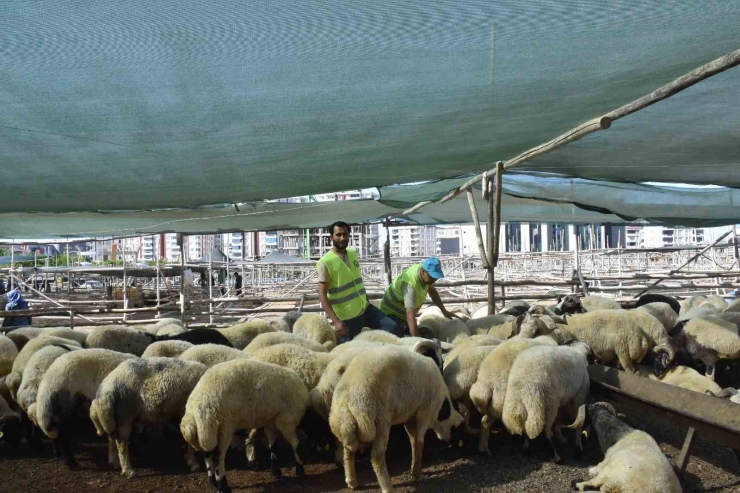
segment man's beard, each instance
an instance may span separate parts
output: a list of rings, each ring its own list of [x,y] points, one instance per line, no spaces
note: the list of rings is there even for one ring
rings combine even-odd
[[[345,250],[348,245],[348,241],[344,242],[339,242],[332,240],[332,241],[334,248],[335,248],[339,250]]]

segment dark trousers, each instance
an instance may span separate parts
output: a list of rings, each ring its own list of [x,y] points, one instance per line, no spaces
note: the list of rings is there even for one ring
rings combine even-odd
[[[362,315],[348,320],[343,321],[349,331],[349,335],[340,339],[340,343],[346,342],[359,335],[363,328],[367,328],[383,330],[394,334],[400,337],[402,333],[396,322],[373,305],[371,303]]]

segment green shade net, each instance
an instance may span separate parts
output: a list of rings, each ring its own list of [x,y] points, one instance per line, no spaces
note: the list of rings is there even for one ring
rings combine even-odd
[[[219,232],[296,229],[323,227],[337,220],[355,223],[379,221],[390,215],[398,215],[397,220],[419,224],[451,224],[472,222],[467,196],[462,194],[445,204],[434,203],[406,216],[404,211],[421,201],[436,201],[469,179],[470,174],[457,178],[413,185],[382,187],[379,200],[364,200],[333,202],[291,203],[258,202],[242,204],[195,208],[140,211],[61,213],[14,213],[0,214],[0,236],[7,238],[91,237],[141,235],[169,232],[179,232],[191,234]],[[561,177],[536,173],[509,173],[504,175],[502,206],[502,220],[506,222],[585,223],[618,224],[626,222],[689,226],[719,226],[740,222],[740,209],[734,205],[740,201],[740,190],[721,188],[685,188],[614,183]],[[480,189],[474,187],[473,192],[479,219],[485,223],[487,214],[486,202],[482,200]]]
[[[64,2],[5,1],[0,8],[0,213],[164,209],[250,201],[451,177],[482,170],[647,93],[702,64],[737,49],[740,2],[575,1],[529,0],[488,1],[416,0],[411,2],[342,0],[301,2],[265,1],[240,2],[180,0],[75,0]],[[734,69],[634,116],[614,123],[613,128],[529,164],[528,168],[627,181],[652,180],[740,185],[737,130],[740,106],[738,69]],[[103,222],[72,227],[61,218],[49,232],[139,228],[137,221],[149,221],[144,213],[132,217],[126,228]],[[196,226],[206,232],[236,225],[216,222]],[[35,223],[1,224],[5,235]]]

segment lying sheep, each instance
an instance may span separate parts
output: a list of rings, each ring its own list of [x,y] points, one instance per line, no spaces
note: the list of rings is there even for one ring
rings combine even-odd
[[[681,310],[681,305],[679,301],[672,297],[660,294],[648,293],[640,296],[635,304],[635,308],[638,308],[647,304],[658,303],[664,303],[669,305],[677,316]]]
[[[247,354],[269,346],[280,344],[291,344],[300,346],[318,352],[328,352],[327,348],[321,344],[315,341],[307,339],[299,335],[280,331],[282,332],[273,332],[262,334],[256,337],[244,350]]]
[[[47,436],[52,439],[64,462],[68,467],[73,468],[77,465],[71,450],[71,437],[70,420],[84,401],[91,402],[94,398],[98,387],[105,377],[122,362],[135,357],[131,354],[127,354],[104,349],[96,348],[70,352],[57,358],[47,370],[39,386],[35,411],[36,423]]]
[[[520,353],[527,349],[540,345],[556,346],[557,344],[553,338],[546,336],[541,336],[533,339],[514,339],[503,342],[484,358],[479,367],[475,382],[470,388],[469,395],[472,403],[483,416],[480,436],[479,449],[480,453],[489,453],[488,445],[491,428],[496,421],[501,419],[510,372],[515,360]]]
[[[688,390],[701,393],[706,393],[716,396],[722,391],[721,387],[712,380],[693,369],[685,366],[679,366],[668,368],[666,372],[660,376],[654,375],[651,367],[640,365],[639,367],[640,375],[648,377],[650,379],[660,381],[664,383]]]
[[[230,341],[231,346],[239,350],[243,350],[252,340],[260,334],[277,331],[273,324],[265,320],[256,319],[250,321],[241,323],[222,329],[216,329]]]
[[[183,437],[196,451],[205,452],[209,481],[222,492],[230,492],[225,475],[225,457],[235,431],[242,429],[252,429],[265,428],[270,446],[273,474],[281,476],[273,446],[279,432],[292,447],[296,461],[296,474],[300,479],[306,475],[297,449],[299,443],[295,431],[308,406],[308,392],[298,375],[293,371],[273,364],[247,359],[238,359],[217,365],[206,372],[195,387],[188,399],[180,427]]]
[[[693,366],[698,361],[704,363],[706,370],[706,376],[713,380],[716,362],[721,359],[740,359],[740,338],[738,327],[734,324],[716,316],[707,316],[693,319],[678,323],[675,332],[668,343],[655,347],[653,351],[655,356],[654,362],[656,374],[660,375],[666,371],[668,367],[678,364]]]
[[[179,357],[180,360],[199,362],[209,368],[222,363],[236,359],[244,359],[249,358],[247,354],[235,348],[214,344],[202,344],[193,346],[182,353]]]
[[[333,349],[337,344],[336,334],[330,324],[328,319],[321,315],[313,313],[306,313],[296,320],[292,332],[305,338],[319,343],[323,345],[329,350]]]
[[[51,328],[47,330],[42,334],[45,336],[54,336],[72,340],[76,342],[81,345],[84,345],[87,337],[87,333],[63,327],[57,328]]]
[[[0,376],[4,376],[11,373],[14,362],[19,353],[18,349],[13,341],[4,335],[0,335]]]
[[[346,482],[352,490],[359,486],[355,471],[355,455],[362,443],[372,443],[372,463],[382,491],[386,493],[391,492],[393,488],[386,466],[385,455],[390,429],[393,424],[405,424],[412,446],[412,474],[417,481],[422,477],[421,460],[425,434],[431,427],[441,440],[449,441],[451,428],[462,424],[463,418],[453,407],[448,390],[440,373],[429,359],[389,346],[369,350],[355,357],[346,370],[335,390],[329,420],[332,431],[344,447],[344,462]]]
[[[576,296],[572,295],[566,295],[559,302],[552,310],[556,315],[573,314],[585,313],[586,311],[582,304],[580,299]]]
[[[671,305],[664,302],[654,302],[639,306],[636,310],[641,310],[646,312],[653,316],[661,322],[666,331],[670,331],[675,325],[678,317],[678,314]]]
[[[6,382],[13,400],[17,400],[17,392],[21,384],[23,372],[26,365],[35,352],[45,347],[55,345],[70,345],[80,347],[76,342],[63,338],[51,336],[49,337],[44,336],[30,340],[19,353],[14,362],[11,373],[7,375]]]
[[[157,339],[159,341],[176,340],[189,342],[194,345],[211,344],[215,344],[232,347],[231,341],[219,331],[215,329],[205,328],[194,328],[179,334],[172,335],[158,336]]]
[[[22,435],[22,427],[20,414],[12,409],[6,400],[0,395],[0,437],[7,441],[11,446],[16,447],[19,445]]]
[[[296,372],[303,382],[306,387],[309,391],[317,385],[328,364],[330,363],[334,356],[330,353],[326,353],[316,352],[309,349],[291,344],[277,344],[250,353],[249,356],[252,360],[276,364],[281,367],[288,368]]]
[[[512,316],[517,317],[524,314],[528,312],[531,307],[526,301],[520,300],[516,300],[508,303],[503,307],[499,313],[501,315],[508,315]]]
[[[536,346],[523,351],[516,359],[511,369],[504,402],[502,420],[509,433],[516,435],[525,435],[531,440],[544,433],[555,463],[560,463],[561,459],[552,441],[553,427],[556,423],[559,408],[569,409],[571,416],[577,416],[576,421],[568,427],[576,429],[576,443],[579,455],[583,451],[581,440],[581,430],[585,416],[585,404],[589,393],[590,381],[587,369],[589,356],[593,354],[589,346],[583,342],[573,341],[568,345],[555,347],[547,346]]]
[[[31,421],[36,422],[36,419],[33,413],[29,413],[30,406],[36,402],[37,398],[38,389],[44,375],[49,368],[57,358],[72,351],[81,349],[79,346],[70,344],[56,344],[44,347],[34,353],[28,361],[23,371],[22,380],[17,392],[16,401],[21,409],[28,414]]]
[[[602,401],[588,406],[588,413],[605,459],[589,470],[590,480],[586,481],[573,480],[572,487],[578,491],[600,491],[618,493],[638,492],[643,493],[682,493],[682,488],[671,465],[653,438],[645,432],[632,429],[616,417],[616,412],[612,406]]]
[[[639,363],[651,348],[651,339],[642,331],[637,318],[633,314],[639,310],[602,310],[573,316],[568,318],[568,325],[558,327],[564,340],[574,338],[587,343],[604,364],[611,364],[618,360],[624,370],[630,373],[634,373],[633,363]],[[656,324],[664,330],[661,324],[653,317]]]
[[[113,351],[132,354],[136,356],[141,356],[149,345],[155,340],[152,335],[143,333],[127,327],[113,326],[103,326],[98,328],[88,335],[86,340],[85,347],[90,348],[107,349]]]
[[[135,473],[129,457],[129,441],[135,421],[147,423],[165,423],[171,420],[179,420],[183,415],[188,397],[207,368],[200,363],[164,357],[156,357],[148,359],[139,358],[125,361],[108,374],[100,384],[90,407],[90,417],[100,437],[106,434],[115,441],[123,475],[129,478],[133,477]],[[188,456],[188,463],[192,470],[197,470],[199,464],[191,452]]]
[[[161,341],[155,342],[148,346],[141,357],[143,358],[166,357],[173,358],[177,357],[190,348],[195,346],[189,342],[177,340],[169,340],[167,341]]]

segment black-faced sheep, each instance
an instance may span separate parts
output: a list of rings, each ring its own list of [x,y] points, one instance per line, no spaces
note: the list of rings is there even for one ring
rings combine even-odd
[[[640,296],[635,304],[635,308],[638,308],[647,304],[658,303],[665,303],[669,305],[678,316],[681,310],[681,305],[679,301],[672,297],[660,294],[648,293]]]
[[[227,338],[233,348],[243,350],[255,338],[262,333],[274,332],[278,330],[275,325],[267,320],[257,319],[237,324],[226,328],[216,329]]]
[[[194,328],[179,334],[166,336],[158,336],[156,340],[161,341],[176,340],[189,342],[194,345],[211,344],[216,344],[229,347],[233,347],[228,338],[218,330],[207,328]]]

